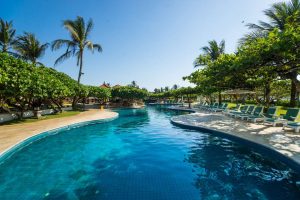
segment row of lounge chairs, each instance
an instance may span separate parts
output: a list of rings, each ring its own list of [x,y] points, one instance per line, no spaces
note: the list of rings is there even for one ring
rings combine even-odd
[[[275,127],[279,124],[283,125],[283,129],[287,127],[294,129],[297,134],[300,130],[300,122],[296,121],[298,116],[300,112],[300,108],[288,108],[285,115],[278,115],[278,107],[269,107],[266,113],[263,112],[264,108],[263,106],[245,105],[239,105],[233,109],[229,109],[229,104],[225,103],[221,104],[215,103],[209,105],[202,103],[193,107],[198,109],[205,110],[213,112],[223,112],[223,114],[239,119],[250,121],[255,122],[253,123],[260,122],[272,125]]]

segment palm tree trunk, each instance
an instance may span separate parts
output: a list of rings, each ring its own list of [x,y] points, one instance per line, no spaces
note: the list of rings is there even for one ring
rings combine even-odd
[[[222,101],[221,91],[218,92],[218,97],[219,105],[221,105]]]
[[[78,77],[78,86],[80,83],[82,73],[83,61],[82,62],[83,58],[83,52],[84,51],[80,50],[80,56],[77,58],[79,59],[77,63],[79,62],[79,68],[80,66]],[[76,93],[73,99],[72,106],[73,110],[76,109],[76,105],[78,100],[77,95]]]
[[[187,97],[188,103],[188,107],[191,108],[190,95],[188,93]]]
[[[81,77],[82,73],[83,61],[83,52],[81,49],[80,54],[80,59],[79,57],[80,61],[80,67],[78,77],[78,85],[80,82]]]
[[[268,82],[265,87],[265,103],[267,108],[269,108],[270,104],[270,99],[271,91],[271,87],[270,82]]]
[[[298,76],[297,72],[293,72],[292,74],[291,72],[291,78],[290,76],[291,82],[291,86],[290,101],[290,105],[291,107],[295,107],[297,102],[296,99],[297,95],[296,97],[297,93],[297,84],[299,81],[297,79],[297,74]]]
[[[4,43],[2,50],[3,53],[6,53],[7,51],[7,45]]]
[[[290,107],[295,107],[296,105],[296,93],[297,93],[295,81],[292,80],[291,82],[291,86],[290,101]]]

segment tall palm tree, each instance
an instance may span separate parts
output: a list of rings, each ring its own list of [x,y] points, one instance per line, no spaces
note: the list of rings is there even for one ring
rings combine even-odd
[[[239,40],[239,44],[242,45],[246,42],[249,41],[254,40],[258,38],[266,37],[268,33],[276,28],[282,31],[284,30],[289,18],[296,15],[296,19],[299,24],[300,20],[300,0],[292,0],[289,2],[282,2],[276,3],[271,6],[271,8],[265,10],[264,13],[267,18],[268,18],[269,22],[261,21],[258,22],[258,24],[252,23],[248,23],[246,26],[253,31],[245,35]]]
[[[203,65],[205,65],[205,58],[207,58],[212,61],[216,60],[221,54],[224,54],[225,50],[225,41],[223,40],[218,44],[216,40],[213,40],[208,42],[208,46],[205,46],[200,49],[203,51],[203,54],[200,54],[196,59],[194,63],[194,65],[195,67]]]
[[[4,52],[13,53],[8,50],[14,45],[15,39],[15,35],[16,31],[13,27],[12,21],[7,22],[0,18],[0,43],[1,51]]]
[[[154,93],[160,93],[160,89],[159,88],[155,88],[154,91]]]
[[[269,22],[259,21],[259,24],[255,24],[251,23],[246,25],[251,29],[258,31],[268,32],[274,30],[274,28],[278,28],[280,30],[284,30],[287,23],[290,17],[296,14],[298,15],[296,20],[300,23],[300,18],[299,14],[300,10],[300,0],[292,0],[289,2],[282,2],[273,4],[270,9],[265,10],[264,13],[267,18],[268,18]]]
[[[242,44],[246,41],[250,41],[259,37],[265,37],[268,33],[276,28],[280,30],[280,31],[284,31],[286,26],[291,18],[296,23],[300,24],[300,0],[291,0],[288,2],[282,2],[273,4],[270,9],[265,10],[264,13],[267,17],[269,22],[259,21],[259,24],[247,24],[248,27],[253,30],[253,32],[244,36],[245,37],[240,40],[240,44]],[[300,96],[299,95],[300,91],[300,83],[297,78],[298,76],[298,70],[294,70],[284,75],[292,81],[291,88],[290,106],[294,107],[296,104],[296,96]],[[297,94],[298,91],[298,95]]]
[[[140,86],[138,86],[136,81],[133,80],[131,83],[130,85],[129,83],[129,86],[138,88]]]
[[[45,53],[45,51],[49,45],[48,43],[41,44],[41,42],[36,38],[34,34],[26,32],[25,31],[24,35],[18,36],[16,40],[14,45],[14,49],[17,51],[21,58],[22,58],[33,63],[34,65],[39,64],[39,65],[43,65],[42,63],[38,62],[38,59],[42,57]]]
[[[86,24],[83,18],[79,16],[74,20],[64,20],[63,23],[64,28],[70,33],[71,38],[70,40],[66,39],[58,39],[52,42],[52,50],[57,50],[64,46],[65,48],[66,46],[66,52],[59,57],[55,62],[55,65],[64,61],[69,58],[73,56],[76,56],[77,60],[77,66],[79,66],[78,83],[80,83],[81,75],[82,77],[83,60],[84,50],[87,49],[92,51],[97,50],[98,52],[102,52],[102,48],[99,44],[95,44],[91,41],[88,39],[90,34],[93,27],[93,22],[90,18]]]

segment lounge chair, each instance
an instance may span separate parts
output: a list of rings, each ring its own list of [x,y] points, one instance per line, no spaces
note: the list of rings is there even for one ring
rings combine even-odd
[[[228,103],[226,103],[222,105],[222,107],[216,109],[212,109],[213,112],[221,112],[227,109],[228,105]]]
[[[218,104],[218,105],[208,109],[210,111],[214,111],[215,109],[219,109],[223,107],[224,105],[224,103],[220,104]]]
[[[286,113],[282,118],[267,118],[263,121],[268,124],[272,124],[274,127],[278,124],[284,124],[282,125],[287,126],[289,123],[289,126],[295,126],[295,124],[293,124],[297,118],[299,113],[300,108],[289,108]]]
[[[254,112],[255,107],[256,106],[252,105],[250,106],[249,106],[248,110],[244,113],[239,113],[234,115],[235,118],[239,118],[243,119],[243,117],[247,117],[248,115],[252,115],[253,110]]]
[[[217,108],[219,104],[216,102],[214,103],[204,107],[204,109],[208,110],[213,108]]]
[[[255,108],[253,112],[253,114],[246,116],[242,117],[242,119],[247,120],[255,122],[253,123],[257,122],[258,119],[262,117],[263,109],[265,107],[259,106]]]
[[[265,113],[261,113],[257,116],[252,116],[247,118],[247,120],[252,121],[253,119],[253,122],[262,121],[263,121],[268,118],[274,118],[276,117],[276,113],[278,109],[278,107],[270,107],[269,109],[268,107],[267,113],[263,114]],[[262,110],[263,112],[263,109]]]
[[[284,127],[288,127],[294,129],[296,133],[299,133],[300,129],[300,122],[288,122],[284,124],[283,126],[283,130],[286,128]]]
[[[227,107],[223,112],[223,114],[227,115],[231,112],[239,112],[241,107],[240,103],[239,105],[238,103],[237,106],[232,109],[230,107],[229,109],[227,105]]]
[[[244,105],[246,106],[241,106],[240,111],[233,111],[228,113],[229,116],[233,117],[238,114],[242,114],[246,113],[249,107],[248,105]]]
[[[203,108],[201,107],[205,106],[205,102],[204,102],[197,104],[192,107],[196,108]]]

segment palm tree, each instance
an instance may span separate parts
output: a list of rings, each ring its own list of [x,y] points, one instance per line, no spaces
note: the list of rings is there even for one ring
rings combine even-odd
[[[20,57],[28,61],[29,61],[35,65],[37,64],[42,65],[44,65],[36,60],[40,59],[45,53],[45,51],[49,45],[48,43],[41,44],[40,41],[38,41],[34,34],[26,32],[25,31],[24,35],[18,36],[13,47],[18,53]]]
[[[155,88],[154,91],[154,93],[160,93],[160,89],[159,88]]]
[[[70,40],[66,39],[58,39],[52,42],[52,50],[57,50],[64,46],[66,47],[66,52],[59,57],[55,62],[55,65],[64,61],[72,56],[76,56],[77,60],[77,66],[79,66],[78,83],[79,85],[82,74],[83,62],[83,57],[84,51],[87,47],[87,49],[92,51],[97,50],[98,52],[102,52],[102,48],[99,44],[95,44],[91,41],[88,39],[90,34],[93,27],[93,22],[90,18],[86,24],[83,18],[79,16],[74,20],[64,20],[63,23],[64,28],[68,31],[69,31],[71,38]]]
[[[225,53],[225,41],[223,40],[218,44],[216,40],[213,40],[208,42],[208,46],[206,46],[202,47],[203,54],[200,54],[196,59],[194,62],[194,67],[195,67],[206,65],[206,67],[208,63],[213,62],[217,60],[219,56]],[[220,89],[218,92],[219,100],[219,104],[222,102],[221,91]]]
[[[13,53],[8,50],[14,45],[15,39],[15,34],[16,30],[13,27],[12,21],[8,22],[0,18],[0,43],[1,51],[4,52]]]
[[[299,14],[300,10],[300,1],[298,0],[292,0],[288,3],[284,2],[276,3],[271,6],[271,8],[264,11],[265,16],[268,18],[269,22],[259,21],[258,24],[250,23],[246,25],[249,29],[253,30],[252,32],[247,34],[242,38],[239,40],[239,44],[242,45],[246,42],[249,41],[254,40],[258,38],[266,37],[268,33],[276,28],[282,31],[284,30],[287,23],[290,18],[291,17],[297,15],[296,19],[298,23],[300,20]]]
[[[287,23],[290,17],[294,15],[298,15],[297,20],[297,22],[300,22],[299,11],[300,13],[300,1],[298,0],[291,0],[290,2],[286,3],[287,2],[282,2],[273,4],[271,8],[264,11],[264,13],[267,17],[269,21],[270,22],[259,21],[259,24],[252,24],[254,23],[247,24],[248,27],[257,31],[261,31],[268,32],[274,30],[274,28],[278,28],[280,30],[284,30]]]
[[[223,39],[218,45],[217,41],[213,40],[208,42],[208,46],[205,46],[200,49],[203,51],[203,54],[200,54],[196,59],[194,63],[195,68],[196,67],[198,66],[205,65],[206,64],[205,59],[206,58],[207,58],[211,61],[215,61],[221,54],[224,54],[225,50],[225,42]]]
[[[130,85],[129,83],[129,86],[138,88],[140,86],[138,86],[136,81],[132,81]]]
[[[246,41],[253,40],[259,37],[265,37],[268,33],[276,28],[280,30],[280,31],[284,31],[286,26],[290,20],[295,20],[296,23],[300,24],[300,0],[291,0],[289,3],[283,2],[273,4],[270,9],[265,10],[264,13],[268,18],[269,22],[259,21],[259,24],[246,24],[250,29],[255,30],[251,33],[246,35],[240,40],[240,44],[242,44]],[[296,100],[297,92],[300,93],[300,83],[297,79],[298,74],[297,70],[294,70],[284,75],[292,81],[291,89],[290,106],[294,107],[296,104]]]

